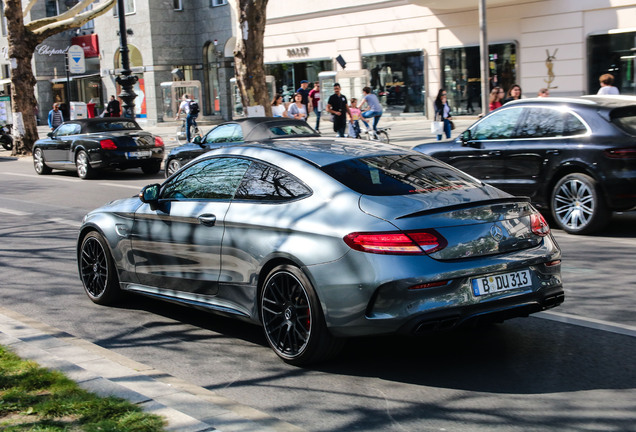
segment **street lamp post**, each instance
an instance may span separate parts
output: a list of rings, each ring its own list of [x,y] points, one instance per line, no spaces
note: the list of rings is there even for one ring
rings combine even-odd
[[[127,32],[125,20],[125,13],[124,0],[117,0],[119,25],[120,47],[120,55],[122,67],[121,75],[116,78],[116,82],[121,86],[121,91],[118,97],[123,101],[122,112],[124,117],[135,118],[135,109],[134,101],[137,96],[133,89],[134,85],[138,80],[137,76],[133,75],[130,68],[128,44],[127,43]]]

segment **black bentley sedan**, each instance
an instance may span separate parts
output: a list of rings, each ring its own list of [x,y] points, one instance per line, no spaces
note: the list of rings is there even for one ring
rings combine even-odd
[[[321,135],[310,127],[305,121],[287,118],[255,117],[234,120],[219,124],[201,137],[195,137],[192,143],[187,143],[172,149],[166,158],[165,169],[166,178],[170,176],[182,166],[196,157],[213,149],[244,142],[269,139],[309,137],[316,137]]]
[[[597,231],[607,224],[613,211],[630,210],[636,206],[636,96],[585,96],[576,98],[546,98],[526,99],[508,103],[476,122],[453,141],[420,144],[413,149],[435,157],[513,195],[530,197],[536,206],[550,212],[557,225],[570,234],[587,234]]]
[[[142,129],[132,118],[94,118],[74,120],[65,122],[43,139],[36,141],[33,150],[33,159],[35,171],[39,174],[50,174],[53,169],[76,171],[81,179],[91,178],[97,170],[140,168],[147,174],[155,174],[160,171],[164,153],[164,144],[162,139]]]

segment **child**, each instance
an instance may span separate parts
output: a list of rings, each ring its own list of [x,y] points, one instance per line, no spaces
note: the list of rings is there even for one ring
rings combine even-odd
[[[365,125],[368,130],[369,124],[363,119],[361,115],[361,110],[357,106],[357,98],[351,98],[350,102],[349,112],[350,110],[350,118],[351,122],[350,123],[349,136],[355,138],[360,138],[360,130],[359,121],[361,120]]]

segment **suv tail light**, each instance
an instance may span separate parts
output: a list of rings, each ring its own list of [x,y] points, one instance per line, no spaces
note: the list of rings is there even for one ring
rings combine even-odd
[[[158,136],[155,136],[154,139],[154,143],[155,147],[164,147],[164,142],[162,138]]]
[[[432,253],[440,250],[447,246],[447,240],[434,230],[427,230],[425,231],[403,232],[375,232],[351,233],[344,237],[345,243],[354,250],[370,253],[383,254],[409,254],[413,255],[417,254]]]
[[[117,145],[113,141],[109,139],[104,139],[106,140],[101,140],[100,143],[101,148],[105,150],[115,150],[117,149]]]
[[[531,229],[533,233],[542,237],[547,235],[551,232],[548,224],[544,217],[539,213],[533,213],[530,220],[531,222]]]
[[[636,148],[616,148],[612,149],[608,149],[604,151],[605,155],[610,158],[615,159],[636,159]]]

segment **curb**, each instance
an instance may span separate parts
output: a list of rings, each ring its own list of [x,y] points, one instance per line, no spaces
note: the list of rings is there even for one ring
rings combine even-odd
[[[243,405],[159,370],[143,364],[6,308],[0,307],[0,344],[7,346],[22,358],[33,360],[43,367],[60,371],[79,384],[81,388],[101,396],[113,396],[125,399],[139,406],[146,412],[162,416],[166,421],[165,431],[194,432],[221,431],[230,432],[304,432],[304,430],[250,407]]]

